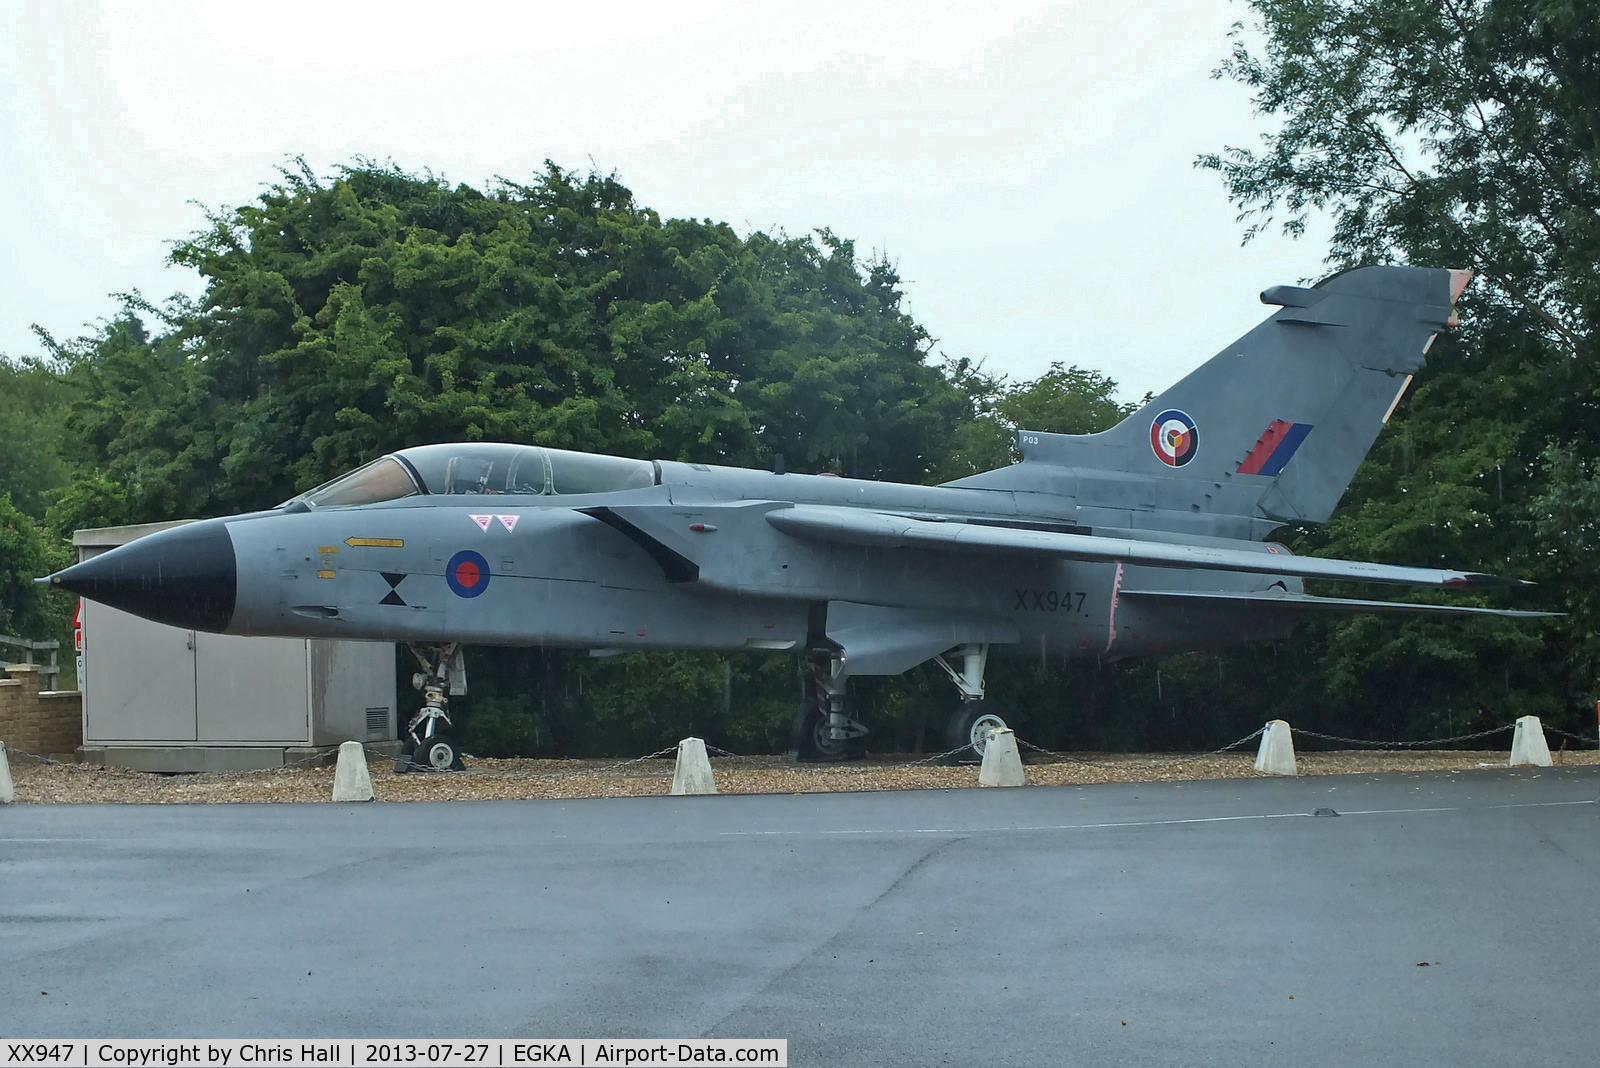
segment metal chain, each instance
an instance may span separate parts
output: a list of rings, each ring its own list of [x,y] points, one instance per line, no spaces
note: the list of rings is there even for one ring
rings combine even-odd
[[[708,743],[704,743],[708,754],[722,758],[735,760],[747,763],[753,763],[761,758],[754,755],[737,754]]]
[[[1514,729],[1515,724],[1509,724],[1483,731],[1443,738],[1413,741],[1378,741],[1359,739],[1330,735],[1303,729],[1292,729],[1295,738],[1306,737],[1343,744],[1384,749],[1417,749],[1479,739],[1506,732]]]
[[[1545,726],[1544,731],[1550,734],[1554,734],[1579,743],[1582,747],[1593,747],[1600,743],[1595,736],[1577,734],[1553,727]]]
[[[14,754],[27,758],[36,763],[77,769],[104,770],[103,766],[82,764],[75,761],[71,762],[58,760],[7,745],[4,750],[6,754]]]
[[[1178,766],[1225,753],[1246,744],[1262,735],[1268,729],[1264,726],[1240,739],[1211,751],[1187,755],[1173,759],[1151,763],[1144,761],[1137,761],[1140,767],[1158,769]],[[1037,752],[1057,758],[1061,761],[1091,767],[1112,767],[1127,766],[1130,761],[1095,761],[1060,752],[1048,750],[1018,738],[1019,745]]]
[[[969,744],[960,746],[945,752],[898,764],[881,766],[873,770],[899,770],[937,762],[971,751],[973,747]]]

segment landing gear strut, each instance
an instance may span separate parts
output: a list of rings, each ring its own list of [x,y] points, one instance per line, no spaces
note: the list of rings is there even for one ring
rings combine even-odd
[[[464,767],[458,746],[445,730],[453,725],[447,711],[448,697],[466,694],[466,676],[460,643],[419,645],[413,642],[408,647],[423,669],[412,676],[413,687],[423,693],[423,705],[407,725],[402,754],[396,761],[395,773],[403,773],[416,768],[441,771],[460,770]]]
[[[988,740],[998,731],[1008,726],[999,714],[984,705],[984,677],[989,649],[988,644],[970,643],[957,648],[952,655],[961,665],[959,671],[945,655],[936,656],[933,661],[952,679],[960,694],[961,702],[949,721],[946,740],[946,749],[961,751],[952,753],[951,760],[955,763],[981,762]]]
[[[792,747],[799,762],[827,762],[847,759],[853,742],[867,734],[867,728],[848,714],[847,675],[844,658],[832,650],[812,653],[808,697],[793,720]]]

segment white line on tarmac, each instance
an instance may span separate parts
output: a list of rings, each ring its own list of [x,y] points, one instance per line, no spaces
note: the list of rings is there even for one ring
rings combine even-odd
[[[115,839],[99,837],[0,837],[0,842],[77,842],[100,841],[111,841]]]
[[[995,827],[890,829],[722,831],[720,836],[791,836],[814,835],[824,836],[910,834],[976,834],[1002,832],[1031,832],[1150,827],[1221,823],[1289,818],[1317,818],[1311,813],[1299,811],[1261,814],[1136,821]],[[1460,806],[1362,810],[1340,810],[1340,816],[1403,814],[1479,811],[1600,804],[1600,799],[1570,801],[1521,803],[1485,806]]]

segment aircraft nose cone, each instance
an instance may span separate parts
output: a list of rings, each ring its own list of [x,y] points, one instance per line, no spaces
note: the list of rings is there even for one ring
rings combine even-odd
[[[237,591],[237,563],[233,543],[224,520],[210,520],[156,532],[49,576],[50,585],[172,627],[223,633],[233,618]]]

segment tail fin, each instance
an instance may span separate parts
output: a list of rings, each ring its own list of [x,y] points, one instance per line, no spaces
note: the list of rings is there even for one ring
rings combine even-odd
[[[1090,436],[1021,432],[1022,464],[962,479],[952,485],[1052,493],[1073,492],[1081,508],[1185,515],[1181,529],[1195,529],[1198,516],[1208,514],[1217,533],[1235,534],[1222,517],[1242,518],[1257,535],[1283,523],[1326,520],[1423,360],[1436,332],[1457,322],[1453,306],[1472,272],[1393,266],[1370,266],[1338,273],[1312,287],[1276,286],[1261,293],[1262,302],[1281,306],[1271,317],[1112,429]],[[1133,526],[1168,525],[1134,514]]]

